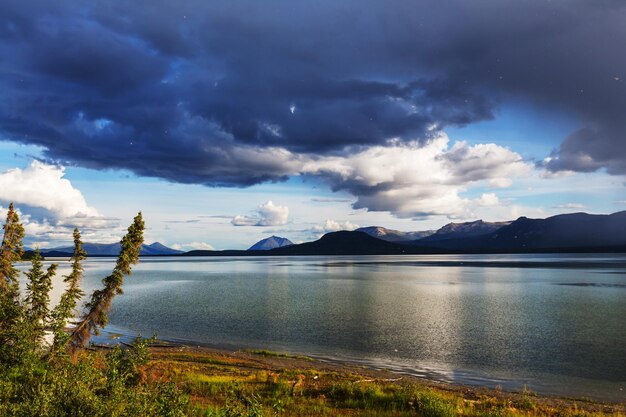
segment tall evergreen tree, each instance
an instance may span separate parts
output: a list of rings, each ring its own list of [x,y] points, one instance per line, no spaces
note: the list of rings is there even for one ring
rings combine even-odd
[[[0,363],[12,362],[20,359],[21,354],[20,349],[23,345],[20,341],[24,333],[24,328],[22,324],[24,312],[19,299],[19,285],[18,280],[19,272],[13,265],[20,260],[23,252],[23,242],[24,230],[19,221],[19,217],[12,202],[9,207],[5,224],[3,228],[4,232],[0,254]]]
[[[0,291],[9,293],[12,297],[17,297],[19,290],[18,281],[19,271],[14,268],[14,263],[20,261],[23,253],[23,245],[24,229],[19,220],[19,216],[15,210],[13,203],[10,203],[5,224],[3,228],[4,234],[1,248],[0,249]]]
[[[82,317],[80,321],[72,332],[71,341],[73,348],[84,347],[91,337],[91,333],[99,334],[99,328],[106,326],[108,319],[108,312],[115,295],[123,293],[122,287],[125,276],[131,274],[132,270],[132,266],[138,262],[141,246],[143,241],[144,222],[140,211],[134,219],[126,234],[121,241],[121,251],[111,275],[103,279],[104,288],[100,290],[95,290],[92,294],[91,299],[86,305],[87,312]]]
[[[52,288],[52,278],[56,273],[57,264],[52,264],[44,273],[42,258],[39,249],[36,249],[31,262],[32,264],[31,269],[25,274],[28,279],[26,286],[26,290],[25,307],[26,317],[32,329],[32,341],[37,345],[43,338],[45,329],[50,317],[49,306],[50,299],[48,294]]]
[[[65,332],[65,328],[69,320],[73,317],[77,305],[84,293],[79,286],[83,275],[83,270],[82,261],[86,258],[86,253],[83,249],[83,244],[79,230],[75,228],[73,233],[74,243],[74,251],[71,259],[72,267],[70,274],[65,277],[64,281],[67,286],[52,314],[51,327],[54,337],[52,348],[52,352],[56,353],[63,349],[69,340],[69,334]]]

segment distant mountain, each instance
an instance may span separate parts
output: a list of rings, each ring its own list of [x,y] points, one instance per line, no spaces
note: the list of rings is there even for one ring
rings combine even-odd
[[[288,239],[280,237],[275,236],[271,236],[271,237],[261,240],[253,245],[248,249],[249,251],[256,250],[268,250],[283,247],[290,246],[294,244]]]
[[[83,248],[87,253],[88,256],[115,256],[119,254],[122,246],[118,243],[105,244],[91,243],[84,243]],[[182,253],[182,251],[169,248],[158,242],[155,242],[149,245],[143,244],[140,251],[140,255],[174,255]],[[48,256],[71,256],[74,250],[73,245],[69,247],[61,247],[46,249],[41,249],[41,253]]]
[[[183,251],[170,248],[164,245],[159,242],[155,242],[149,245],[143,244],[141,249],[140,254],[145,255],[174,255],[183,253]]]
[[[220,251],[200,250],[194,250],[185,253],[181,256],[278,256],[301,255],[388,255],[434,253],[444,253],[446,250],[426,248],[391,242],[375,238],[363,232],[353,231],[340,231],[326,234],[317,241],[291,245],[268,250],[224,250]]]
[[[49,251],[41,252],[41,253],[44,258],[59,257],[71,257],[73,253],[71,253],[64,251],[63,252],[54,250],[47,250]]]
[[[556,251],[584,251],[614,250],[621,251],[626,250],[626,210],[609,215],[592,215],[584,213],[565,214],[554,216],[544,219],[530,219],[526,217],[522,217],[490,233],[477,236],[467,236],[433,241],[431,237],[419,240],[415,244],[421,246],[436,247],[456,251],[486,252],[490,251],[505,252]]]
[[[323,237],[316,241],[274,249],[267,252],[268,255],[381,255],[400,254],[423,253],[433,253],[429,249],[390,242],[372,237],[366,233],[358,231],[340,231],[326,234]],[[435,252],[441,252],[441,250],[435,250]]]
[[[266,250],[265,251],[247,250],[207,250],[197,249],[182,253],[181,256],[261,256],[268,255],[270,251]]]
[[[407,232],[376,226],[365,227],[357,229],[355,231],[363,232],[373,237],[390,242],[410,244],[415,241],[420,242],[420,245],[426,246],[431,242],[435,242],[443,240],[471,237],[486,235],[498,229],[511,223],[512,222],[485,222],[481,220],[461,223],[450,223],[437,230],[432,230]]]
[[[592,215],[584,213],[564,214],[542,219],[531,219],[522,217],[508,225],[483,238],[482,245],[488,247],[519,249],[541,249],[556,248],[563,249],[584,247],[588,248],[617,246],[621,245],[626,246],[626,210],[609,215]]]
[[[467,238],[487,235],[499,229],[512,223],[511,221],[505,222],[485,222],[481,220],[471,222],[455,223],[450,223],[442,227],[435,232],[419,240],[422,243],[427,243],[450,239]]]
[[[435,233],[434,230],[410,232],[403,232],[398,230],[390,229],[378,226],[371,226],[369,227],[364,227],[356,229],[355,231],[362,232],[376,238],[391,242],[399,242],[417,240],[431,235]]]

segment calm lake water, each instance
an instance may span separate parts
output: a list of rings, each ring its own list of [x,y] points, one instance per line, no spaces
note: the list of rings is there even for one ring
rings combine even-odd
[[[619,401],[626,400],[626,255],[497,255],[439,256],[207,258],[143,258],[124,286],[125,294],[116,298],[110,316],[111,329],[125,333],[189,341],[216,346],[266,349],[302,353],[329,361],[354,362],[449,382],[518,389],[525,385],[537,392]],[[114,259],[93,258],[86,261],[85,287],[92,290],[112,267]]]

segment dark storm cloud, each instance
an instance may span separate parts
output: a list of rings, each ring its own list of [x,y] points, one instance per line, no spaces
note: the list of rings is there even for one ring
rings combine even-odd
[[[388,141],[428,140],[430,132],[492,118],[495,107],[503,100],[524,100],[544,109],[547,118],[553,110],[575,116],[583,129],[566,139],[546,167],[552,170],[593,170],[605,167],[612,173],[625,173],[626,53],[626,7],[622,1],[534,1],[530,2],[480,1],[422,2],[324,1],[306,4],[291,1],[157,2],[46,2],[9,0],[0,3],[0,88],[4,95],[0,105],[0,131],[5,139],[44,146],[46,158],[93,168],[126,168],[140,175],[159,177],[177,182],[245,186],[266,181],[279,181],[299,171],[297,152],[310,155],[337,154]]]
[[[592,172],[605,167],[608,173],[617,175],[626,173],[626,157],[624,150],[626,139],[626,123],[620,128],[609,126],[600,129],[588,128],[583,128],[574,132],[563,141],[558,149],[554,151],[550,157],[541,164],[549,170],[554,172],[563,171]]]

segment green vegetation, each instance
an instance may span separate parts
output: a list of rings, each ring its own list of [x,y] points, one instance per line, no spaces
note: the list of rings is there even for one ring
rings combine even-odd
[[[282,355],[261,355],[264,359],[259,362],[258,355],[247,351],[233,354],[211,352],[182,347],[178,348],[157,348],[152,350],[152,358],[146,368],[147,375],[159,375],[172,381],[188,395],[193,406],[189,411],[192,415],[221,417],[246,416],[419,416],[427,417],[468,416],[557,416],[561,417],[588,416],[623,416],[623,408],[616,406],[606,408],[596,403],[559,400],[535,396],[527,390],[520,394],[508,394],[500,392],[436,387],[403,378],[387,379],[385,375],[364,375],[354,369],[319,369],[323,364]]]
[[[249,352],[255,354],[263,356],[272,357],[276,357],[291,358],[305,360],[312,361],[312,359],[306,356],[300,355],[295,355],[284,353],[277,352],[269,350],[249,350]]]

